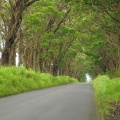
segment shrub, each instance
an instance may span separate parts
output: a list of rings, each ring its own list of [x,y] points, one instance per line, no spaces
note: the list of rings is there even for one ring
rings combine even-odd
[[[93,86],[95,90],[95,95],[99,110],[100,116],[101,114],[101,119],[105,119],[104,118],[108,113],[109,115],[110,109],[111,109],[114,107],[109,104],[108,105],[108,101],[120,101],[120,78],[117,78],[111,79],[106,75],[103,76],[100,76],[95,79],[93,83]]]
[[[34,71],[30,69],[28,70],[23,67],[0,67],[0,97],[11,95],[18,93],[19,93],[32,90],[44,88],[50,87],[58,85],[66,84],[75,82],[79,82],[75,79],[71,78],[67,76],[61,76],[55,77],[50,74],[46,73],[37,73]]]

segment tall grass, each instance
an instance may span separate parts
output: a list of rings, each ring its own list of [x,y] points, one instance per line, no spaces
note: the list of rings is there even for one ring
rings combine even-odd
[[[60,85],[71,83],[78,82],[76,79],[68,77],[69,76],[61,76],[55,77],[50,74],[44,73],[36,73],[35,71],[31,70],[27,70],[23,67],[1,67],[0,70],[0,97],[2,97],[15,94],[27,91],[39,89],[55,86]]]
[[[99,110],[100,116],[101,116],[101,120],[104,120],[104,117],[109,114],[111,108],[112,109],[113,109],[113,105],[112,107],[108,102],[109,101],[120,101],[120,78],[117,78],[111,79],[106,75],[102,76],[100,76],[95,79],[93,83],[93,86],[95,90],[95,95]]]

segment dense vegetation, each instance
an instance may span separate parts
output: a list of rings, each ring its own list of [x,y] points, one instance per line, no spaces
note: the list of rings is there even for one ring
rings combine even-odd
[[[109,80],[109,78],[105,76],[97,80],[95,80],[94,85],[96,91],[96,95],[99,94],[102,96],[98,97],[102,103],[101,104],[105,104],[105,109],[103,105],[101,105],[100,109],[103,113],[107,112],[107,106],[104,100],[112,99],[116,96],[116,101],[119,95],[114,86],[119,84],[119,80],[120,74],[120,22],[120,14],[119,16],[120,8],[120,0],[0,0],[0,66],[15,66],[17,63],[17,66],[23,66],[28,69],[32,69],[36,71],[36,72],[40,72],[40,76],[46,73],[52,74],[54,76],[68,76],[76,78],[80,81],[85,81],[85,75],[88,74],[93,78],[94,78],[100,74],[102,75],[106,74],[111,78],[117,78],[115,79]],[[36,83],[33,81],[35,89],[37,89]],[[16,92],[20,88],[14,89],[13,87],[13,91]],[[51,74],[47,76],[51,78]],[[17,81],[14,80],[17,85]],[[29,83],[24,83],[29,85]],[[38,74],[34,73],[35,74],[38,76]],[[113,92],[115,95],[112,95]],[[23,90],[25,89],[23,86]]]
[[[68,83],[72,83],[79,82],[76,79],[68,77],[69,76],[59,76],[55,77],[49,74],[45,73],[37,73],[34,71],[30,69],[31,70],[27,70],[23,67],[3,67],[1,68],[0,69],[0,97],[2,97],[15,94],[18,93],[24,92],[27,91],[40,89],[54,86],[68,84]]]
[[[120,104],[120,77],[112,79],[111,79],[106,75],[102,76],[100,76],[95,79],[93,84],[95,91],[95,95],[97,102],[99,110],[100,116],[101,116],[101,120],[104,120],[105,116],[110,114],[110,110],[113,109],[115,109],[115,105],[114,107],[113,104],[110,104],[112,100],[114,102],[119,102]],[[115,116],[114,114],[113,118]]]
[[[120,20],[119,11],[119,7],[120,3],[119,0],[57,0],[59,1],[53,0],[15,0],[17,1],[11,0],[0,0],[0,44],[0,52],[2,53],[1,60],[1,65],[16,65],[15,57],[16,59],[16,52],[19,56],[19,60],[18,65],[22,65],[27,68],[31,68],[37,71],[49,73],[53,74],[54,76],[59,75],[68,75],[83,81],[86,73],[90,74],[93,78],[99,74],[104,74],[106,73],[110,75],[110,77],[117,77],[120,67],[120,38],[119,31],[120,33],[119,24]]]

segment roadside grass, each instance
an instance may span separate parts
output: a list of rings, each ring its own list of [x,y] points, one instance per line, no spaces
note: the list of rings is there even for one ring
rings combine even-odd
[[[59,76],[55,77],[50,74],[46,73],[37,73],[34,71],[30,69],[31,70],[28,70],[23,67],[0,67],[0,97],[3,97],[19,93],[25,92],[27,91],[41,89],[54,86],[66,84],[78,82],[76,79],[72,78],[71,78],[68,76]]]
[[[100,114],[101,120],[104,120],[105,118],[105,116],[109,114],[111,109],[115,109],[115,107],[109,104],[108,101],[116,101],[120,102],[120,77],[118,78],[111,79],[106,75],[102,75],[104,76],[99,76],[94,80],[93,85],[93,86],[95,90],[95,97],[97,102],[98,108]]]

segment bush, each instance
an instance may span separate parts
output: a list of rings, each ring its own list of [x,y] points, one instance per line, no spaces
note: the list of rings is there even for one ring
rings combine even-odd
[[[75,79],[71,78],[67,76],[61,76],[55,77],[50,74],[46,73],[36,73],[35,71],[31,70],[32,69],[27,70],[23,67],[1,67],[0,70],[0,97],[2,97],[15,94],[27,91],[39,89],[44,88],[50,87],[58,85],[66,84],[75,82],[79,82]]]
[[[101,119],[104,119],[105,116],[109,114],[110,110],[111,109],[114,107],[109,104],[108,105],[108,101],[118,101],[119,103],[120,99],[120,78],[117,78],[111,79],[106,75],[103,76],[100,76],[95,79],[93,83],[93,86],[95,90],[95,95],[99,110],[100,116],[101,114]]]

